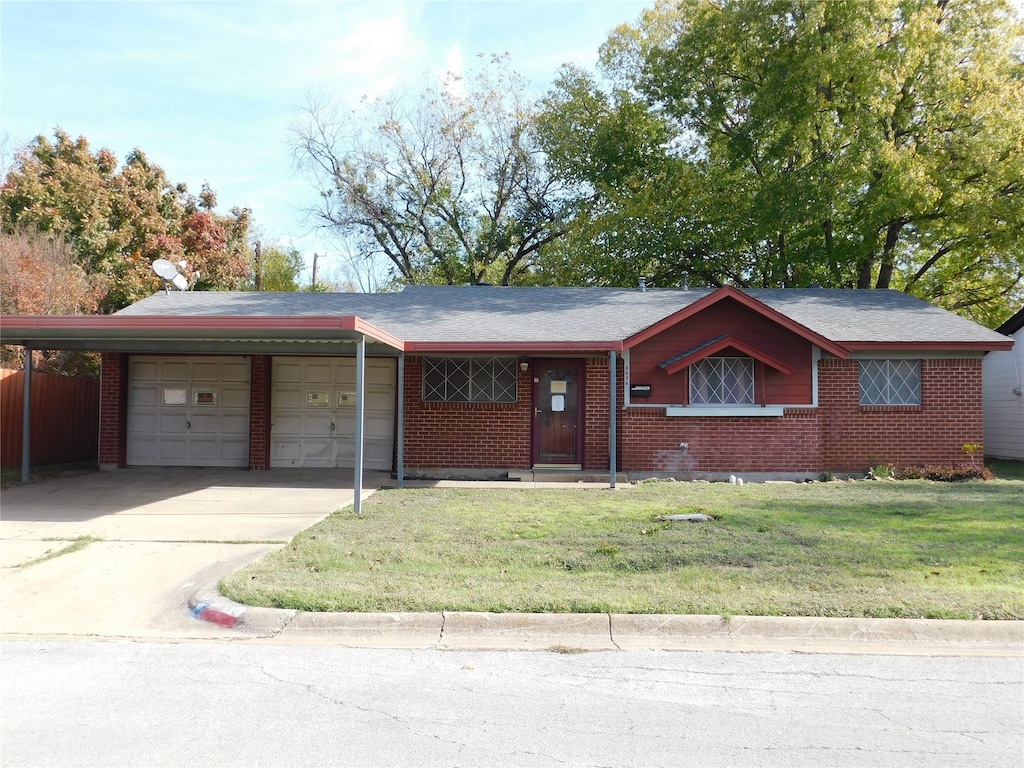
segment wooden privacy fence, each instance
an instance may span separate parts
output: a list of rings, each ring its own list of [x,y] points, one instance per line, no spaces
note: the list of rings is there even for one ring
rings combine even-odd
[[[31,452],[30,460],[31,466],[97,461],[100,381],[94,378],[72,377],[36,372],[32,372]],[[0,467],[21,467],[23,422],[24,372],[2,369],[0,373]]]

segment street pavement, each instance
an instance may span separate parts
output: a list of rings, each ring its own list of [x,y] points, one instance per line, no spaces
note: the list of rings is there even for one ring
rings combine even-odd
[[[580,653],[358,649],[316,645],[275,646],[251,643],[11,640],[0,643],[0,764],[14,768],[70,766],[189,766],[417,766],[685,766],[743,768],[905,767],[1020,768],[1024,752],[1024,660],[1006,658],[645,651]]]

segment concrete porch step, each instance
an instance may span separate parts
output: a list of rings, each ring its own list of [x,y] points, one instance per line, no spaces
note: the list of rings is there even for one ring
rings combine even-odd
[[[532,470],[510,470],[507,477],[510,481],[533,482],[569,483],[610,483],[610,473],[579,470],[539,469]],[[624,473],[616,473],[616,483],[629,483],[628,476]]]

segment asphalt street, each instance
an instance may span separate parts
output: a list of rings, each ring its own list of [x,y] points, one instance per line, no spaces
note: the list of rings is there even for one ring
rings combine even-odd
[[[985,658],[653,651],[580,653],[361,649],[205,642],[165,643],[11,640],[0,644],[3,657],[0,733],[3,766],[853,766],[1021,766],[1024,662],[1021,658]]]

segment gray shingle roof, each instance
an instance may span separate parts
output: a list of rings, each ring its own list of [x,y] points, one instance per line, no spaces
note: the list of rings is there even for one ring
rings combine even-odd
[[[155,294],[119,312],[124,315],[189,316],[329,316],[354,315],[406,341],[429,342],[519,341],[524,342],[575,342],[624,340],[709,294],[713,289],[656,289],[643,292],[628,289],[464,286],[411,286],[397,294],[172,292]],[[809,289],[756,289],[743,292],[834,342],[936,343],[1005,341],[1005,337],[959,316],[897,291]]]

